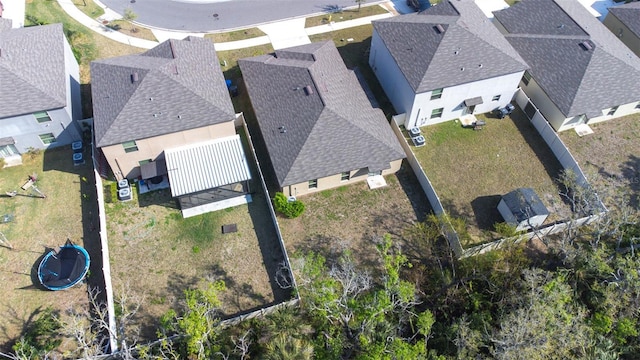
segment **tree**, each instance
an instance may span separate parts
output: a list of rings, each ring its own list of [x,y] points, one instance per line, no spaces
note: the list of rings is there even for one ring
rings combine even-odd
[[[123,19],[131,24],[132,28],[131,32],[137,32],[137,29],[134,22],[137,18],[139,16],[129,7],[124,10],[123,17]]]
[[[365,0],[355,0],[355,1],[358,5],[358,12],[360,11],[362,3],[364,3],[367,1]]]

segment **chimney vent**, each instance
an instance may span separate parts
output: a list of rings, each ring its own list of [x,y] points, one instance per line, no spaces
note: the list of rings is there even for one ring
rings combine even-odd
[[[580,46],[584,49],[582,50],[588,51],[593,49],[593,46],[589,42],[585,40],[580,43]]]
[[[307,96],[312,95],[314,92],[311,86],[309,85],[308,85],[304,87],[304,91]]]
[[[135,72],[131,74],[131,82],[134,83],[139,81],[139,74],[136,72]]]
[[[436,24],[434,28],[435,28],[436,32],[440,34],[444,33],[445,31],[444,27],[440,24]]]

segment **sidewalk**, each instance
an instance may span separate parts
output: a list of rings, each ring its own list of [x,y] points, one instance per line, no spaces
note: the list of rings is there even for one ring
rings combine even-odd
[[[271,43],[275,49],[310,43],[308,36],[368,24],[375,20],[395,16],[391,12],[357,19],[331,23],[304,29],[304,22],[305,18],[289,19],[268,24],[257,26],[268,35],[249,39],[220,43],[215,43],[216,51],[222,51],[231,50],[262,45]],[[93,31],[121,43],[145,49],[150,49],[156,46],[158,42],[133,37],[111,29],[104,25],[98,20],[90,17],[77,8],[71,0],[57,0],[64,11],[71,17]],[[151,30],[160,42],[170,39],[181,39],[189,35],[202,37],[205,33],[190,33],[152,28]],[[99,5],[105,9],[105,14],[98,19],[108,21],[121,18],[118,14],[96,1]],[[386,9],[394,4],[390,3],[386,6],[378,5],[372,6],[382,6]]]

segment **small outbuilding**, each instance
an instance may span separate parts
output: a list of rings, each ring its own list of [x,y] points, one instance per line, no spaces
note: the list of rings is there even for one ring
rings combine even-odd
[[[498,210],[506,222],[511,225],[515,226],[517,231],[525,230],[542,225],[550,213],[532,188],[519,188],[503,196],[498,205]]]

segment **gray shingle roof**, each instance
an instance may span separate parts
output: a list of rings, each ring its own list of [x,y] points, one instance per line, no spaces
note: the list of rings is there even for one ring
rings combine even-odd
[[[519,188],[510,192],[502,197],[505,203],[518,222],[524,221],[536,215],[549,215],[549,212],[533,189],[529,188]]]
[[[584,8],[580,3],[573,0],[524,0],[509,8],[495,12],[495,19],[501,23],[508,32],[515,31],[506,35],[507,39],[531,67],[530,72],[535,80],[566,117],[571,117],[585,114],[590,118],[602,115],[603,109],[640,100],[640,60],[613,34]],[[592,49],[587,50],[580,44],[586,40]]]
[[[273,55],[266,55],[239,60],[239,63],[258,122],[263,137],[280,186],[285,186],[367,167],[372,171],[387,169],[391,161],[405,158],[404,153],[381,110],[372,108],[354,73],[346,68],[333,42],[320,42],[279,50]]]
[[[169,40],[142,54],[125,56],[91,62],[92,91],[96,145],[100,147],[192,129],[233,120],[235,115],[213,43],[208,40],[192,37],[181,40]]]
[[[622,5],[609,8],[609,13],[615,16],[631,30],[636,36],[640,37],[640,2],[633,2]]]
[[[461,0],[454,3],[445,1],[419,13],[399,16],[372,22],[374,28],[395,60],[405,77],[416,93],[467,83],[522,71],[528,66],[472,0]],[[436,25],[441,25],[445,32],[438,31]]]
[[[66,87],[67,75],[65,69],[64,37],[62,24],[48,25],[4,30],[0,31],[0,118],[9,117],[59,108],[66,106]]]

